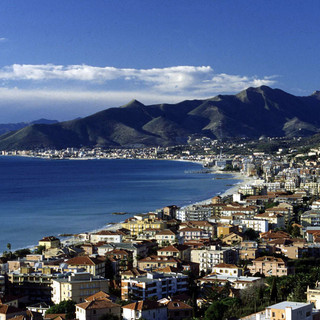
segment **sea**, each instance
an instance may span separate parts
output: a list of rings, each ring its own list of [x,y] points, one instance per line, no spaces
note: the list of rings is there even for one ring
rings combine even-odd
[[[45,236],[64,234],[72,234],[100,229],[113,223],[122,221],[135,214],[144,213],[158,209],[168,205],[185,206],[212,197],[225,191],[240,181],[229,174],[210,174],[201,172],[202,166],[196,163],[179,161],[153,160],[106,159],[88,160],[51,160],[35,158],[0,156],[0,252],[7,250],[7,244],[10,243],[12,250],[29,247],[37,244],[40,239]],[[114,215],[113,212],[125,212],[125,215]]]

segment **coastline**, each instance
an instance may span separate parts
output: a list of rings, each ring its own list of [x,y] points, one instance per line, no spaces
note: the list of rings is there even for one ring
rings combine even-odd
[[[238,172],[228,172],[213,170],[207,174],[218,175],[228,175],[222,180],[240,180],[233,184],[221,193],[216,191],[211,195],[209,199],[200,200],[186,205],[189,206],[195,204],[202,204],[210,202],[212,197],[219,195],[223,197],[231,194],[237,191],[240,186],[250,184],[254,182],[254,178],[249,178],[242,174]],[[113,222],[111,218],[111,221],[94,229],[85,230],[85,228],[79,233],[93,233],[98,232],[102,230],[108,230],[113,231],[121,228],[121,224],[124,221],[117,222]],[[58,233],[54,233],[54,236],[58,237],[64,245],[69,245],[81,242],[77,236],[78,233],[74,233],[74,236],[61,237]],[[171,159],[173,160],[166,159],[162,159],[168,161],[177,161],[194,163],[201,166],[204,162],[199,161],[183,159]],[[33,249],[38,245],[35,243],[30,245],[17,247],[19,248],[15,248],[11,251],[19,250],[25,248]],[[150,206],[149,211],[144,211],[147,212],[151,212],[156,209]],[[125,219],[134,215],[133,213],[123,218]],[[140,212],[136,214],[144,213],[144,212]],[[141,160],[139,159],[133,159],[136,160]],[[70,234],[73,233],[71,230]],[[149,160],[154,160],[153,158]]]
[[[222,193],[213,194],[212,197],[207,199],[201,200],[182,207],[185,207],[195,205],[203,205],[211,203],[212,198],[217,195],[224,197],[229,196],[237,192],[240,187],[247,185],[251,185],[255,183],[256,178],[246,176],[239,172],[234,172],[214,171],[208,174],[229,174],[233,176],[228,179],[242,180],[233,185]],[[111,222],[110,221],[109,225],[90,231],[84,232],[90,234],[97,232],[105,230],[111,231],[115,231],[121,228],[124,221],[115,223]],[[65,245],[69,245],[73,243],[80,243],[76,236],[73,236],[60,241]],[[173,160],[176,161],[180,161],[193,162],[199,164],[203,164],[200,162],[191,161],[185,160]]]

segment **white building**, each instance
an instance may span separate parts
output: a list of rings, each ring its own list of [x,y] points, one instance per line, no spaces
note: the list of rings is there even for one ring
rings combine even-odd
[[[122,316],[123,316],[123,320],[134,320],[138,319],[153,320],[167,320],[168,318],[167,313],[167,309],[166,305],[161,304],[155,301],[145,300],[147,301],[140,301],[132,303],[122,307],[123,311]]]
[[[90,239],[92,243],[102,242],[111,243],[120,243],[122,242],[122,238],[123,236],[121,232],[105,230],[103,230],[96,233],[91,234]]]
[[[52,280],[52,285],[51,283],[52,291],[52,301],[57,304],[64,300],[72,300],[78,303],[83,302],[84,298],[94,294],[100,291],[108,292],[108,280],[100,276],[93,276],[92,274],[85,272],[81,272],[77,273],[72,273],[68,276]]]
[[[205,273],[213,271],[212,270],[213,266],[217,265],[221,263],[233,263],[234,257],[234,253],[231,249],[227,249],[221,248],[213,245],[206,248],[200,249],[195,249],[191,250],[191,262],[199,263],[199,272],[204,271]]]
[[[121,282],[121,300],[142,300],[149,299],[155,297],[158,299],[165,297],[171,296],[175,294],[180,294],[188,291],[188,276],[184,274],[180,273],[170,272],[151,272],[144,276],[139,276],[134,278],[124,279]]]
[[[241,219],[241,226],[242,226],[244,231],[248,229],[252,229],[259,232],[266,232],[269,230],[268,225],[268,221],[260,219],[256,219],[252,218],[254,219]]]
[[[263,319],[270,320],[284,319],[285,320],[313,320],[313,315],[312,304],[310,303],[293,302],[289,301],[284,301],[270,306],[265,309],[265,315],[258,315],[257,320]]]

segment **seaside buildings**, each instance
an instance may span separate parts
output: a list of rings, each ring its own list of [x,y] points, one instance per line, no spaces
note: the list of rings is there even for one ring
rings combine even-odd
[[[214,197],[210,202],[185,207],[169,206],[151,213],[138,215],[128,219],[120,226],[113,226],[114,230],[105,230],[77,235],[73,246],[54,237],[46,237],[39,241],[39,245],[44,248],[43,255],[31,255],[25,258],[1,259],[0,294],[5,297],[11,294],[23,295],[29,304],[41,301],[58,303],[69,298],[76,301],[76,319],[94,319],[105,314],[121,316],[125,319],[183,319],[191,317],[192,308],[188,304],[192,299],[192,294],[200,294],[206,308],[212,303],[211,297],[216,295],[218,302],[225,298],[240,297],[246,294],[246,290],[264,290],[272,276],[284,278],[292,273],[286,262],[286,258],[301,262],[311,259],[317,259],[320,255],[320,228],[317,222],[317,213],[319,202],[316,182],[309,181],[310,175],[314,181],[319,178],[320,170],[312,169],[305,163],[300,167],[292,161],[292,167],[277,157],[266,159],[261,154],[233,159],[242,172],[256,173],[260,171],[261,178],[255,180],[255,184],[234,190],[235,195],[226,197]],[[273,305],[266,308],[263,315],[272,319],[295,317],[298,312],[309,318],[310,304],[300,305],[293,302]],[[110,290],[122,299],[136,301],[121,308],[105,296],[87,300],[89,294]],[[319,306],[319,288],[308,286],[306,300]],[[292,289],[284,298],[293,293]],[[23,304],[17,299],[17,304]]]

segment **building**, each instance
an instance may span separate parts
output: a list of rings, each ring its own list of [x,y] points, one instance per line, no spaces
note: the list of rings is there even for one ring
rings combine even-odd
[[[248,268],[251,274],[253,275],[257,273],[263,274],[268,277],[269,276],[285,276],[289,274],[289,269],[283,259],[274,257],[272,256],[264,256],[256,259],[252,261],[252,265],[248,265]]]
[[[101,242],[112,243],[118,243],[122,242],[123,235],[125,235],[121,232],[117,231],[104,230],[101,230],[101,231],[94,233],[90,235],[90,241],[93,243]]]
[[[122,313],[123,320],[134,320],[138,319],[151,320],[167,320],[168,318],[167,313],[167,309],[166,305],[162,304],[159,303],[155,301],[146,300],[144,301],[140,301],[132,303],[122,307],[123,312]]]
[[[221,263],[216,265],[212,268],[212,272],[218,274],[233,276],[237,276],[238,277],[242,276],[242,269],[233,264],[232,264]]]
[[[308,285],[307,290],[307,302],[313,304],[314,308],[319,309],[320,309],[320,287],[318,282],[317,280],[315,287],[316,288],[310,288]]]
[[[180,230],[179,231],[179,235],[183,240],[183,242],[191,240],[210,239],[211,237],[211,235],[207,232],[203,230],[198,228],[193,228],[187,227]]]
[[[239,258],[242,260],[252,260],[257,258],[258,256],[258,244],[256,241],[252,241],[248,240],[246,241],[242,241],[240,245],[239,254]]]
[[[257,318],[257,320],[261,319],[272,320],[277,320],[281,319],[288,320],[313,320],[312,308],[312,304],[310,303],[293,302],[289,301],[284,301],[270,306],[265,309],[265,319],[261,316]]]
[[[172,244],[176,243],[176,234],[172,231],[168,229],[163,230],[159,231],[154,236],[158,244],[158,245],[162,246],[165,245]]]
[[[66,263],[67,263],[69,267],[83,268],[84,269],[89,273],[95,276],[100,276],[104,277],[105,275],[105,258],[103,257],[96,258],[87,256],[78,256],[68,260]]]
[[[165,298],[158,301],[161,302],[159,303],[166,305],[168,310],[168,320],[183,320],[192,319],[193,317],[193,307],[179,300],[172,300]]]
[[[301,224],[303,227],[314,226],[320,226],[320,212],[319,210],[311,211],[311,210],[303,213],[300,217]]]
[[[159,299],[174,295],[175,294],[180,294],[188,291],[188,276],[184,274],[180,273],[170,272],[154,272],[146,274],[148,275],[144,276],[138,276],[134,278],[124,279],[121,282],[121,299],[124,300],[135,300],[133,301],[149,299],[153,297]]]
[[[122,222],[122,228],[124,228],[130,230],[131,237],[132,236],[137,236],[142,233],[143,233],[145,229],[158,229],[162,230],[167,228],[167,224],[166,222],[151,215],[137,215],[132,218],[127,219],[123,224]]]
[[[118,317],[118,319],[120,319],[121,313],[121,306],[117,304],[106,298],[100,298],[96,299],[92,299],[94,300],[84,302],[76,305],[76,319],[81,320],[96,320],[100,319],[101,318],[99,317],[112,315]]]
[[[161,256],[157,256],[153,255],[142,259],[138,261],[138,268],[142,270],[148,271],[152,271],[159,268],[167,267],[171,267],[178,268],[178,265],[179,267],[181,261],[178,259],[173,257]]]
[[[231,276],[227,274],[219,274],[213,273],[197,280],[201,288],[209,287],[211,288],[213,284],[220,286],[225,286],[228,282],[232,288],[237,289],[244,289],[250,286],[254,283],[261,281],[260,277],[238,276]]]
[[[157,255],[160,256],[174,257],[185,261],[190,261],[190,257],[191,249],[189,246],[185,245],[177,245],[173,246],[171,245],[157,250]]]
[[[60,245],[60,240],[57,238],[53,236],[43,237],[38,243],[40,247],[41,246],[45,247],[45,250],[53,248],[58,248]]]
[[[232,249],[228,248],[222,248],[219,246],[212,245],[201,249],[193,249],[191,252],[191,262],[199,263],[199,272],[204,271],[205,273],[212,272],[212,267],[221,263],[228,263],[233,264],[236,260],[235,253]]]
[[[268,227],[268,221],[264,219],[259,219],[254,218],[250,219],[241,219],[241,221],[240,223],[244,231],[248,229],[252,229],[258,232],[266,232],[269,230]]]
[[[72,273],[68,276],[59,278],[52,281],[52,301],[57,304],[64,300],[72,300],[78,303],[83,302],[85,298],[100,291],[108,291],[108,280],[100,276],[94,276],[86,272],[79,273]]]

